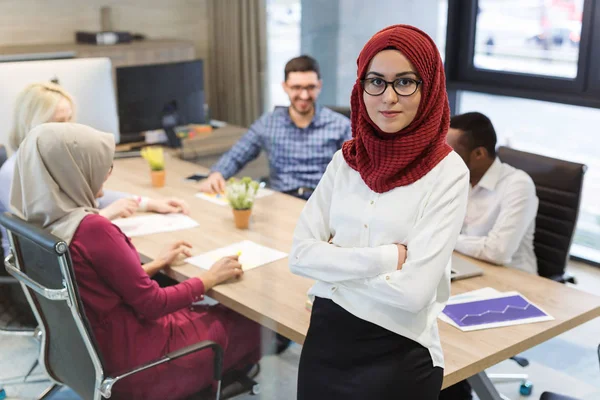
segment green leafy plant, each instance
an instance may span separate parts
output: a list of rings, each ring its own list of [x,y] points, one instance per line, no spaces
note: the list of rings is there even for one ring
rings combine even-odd
[[[232,208],[238,210],[247,210],[252,208],[255,198],[259,188],[259,183],[253,180],[249,177],[245,177],[241,179],[231,178],[227,181],[225,193],[227,199]]]

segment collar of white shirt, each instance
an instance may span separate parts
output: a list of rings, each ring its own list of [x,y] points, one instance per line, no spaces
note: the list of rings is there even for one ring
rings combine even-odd
[[[475,188],[481,187],[490,191],[494,191],[499,180],[502,174],[502,164],[498,157],[496,157],[493,163],[488,169]]]

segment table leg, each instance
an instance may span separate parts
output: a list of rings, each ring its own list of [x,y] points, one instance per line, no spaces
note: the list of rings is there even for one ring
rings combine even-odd
[[[477,374],[467,379],[470,384],[480,400],[503,400],[504,398],[497,390],[487,375],[485,371]]]

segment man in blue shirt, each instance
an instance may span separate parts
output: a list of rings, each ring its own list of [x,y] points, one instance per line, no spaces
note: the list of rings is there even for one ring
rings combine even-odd
[[[311,57],[305,55],[290,60],[285,67],[285,80],[282,85],[290,100],[290,107],[276,107],[273,112],[265,114],[252,124],[248,131],[211,169],[211,175],[200,185],[200,191],[210,193],[222,193],[225,188],[225,180],[239,172],[246,164],[258,157],[262,150],[267,152],[270,170],[270,185],[272,189],[306,199],[311,195],[336,151],[340,149],[343,142],[351,138],[350,119],[331,110],[317,105],[316,102],[322,86],[318,63]]]

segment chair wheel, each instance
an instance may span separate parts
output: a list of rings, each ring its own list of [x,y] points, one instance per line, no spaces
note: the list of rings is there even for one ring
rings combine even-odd
[[[533,384],[531,381],[525,380],[527,381],[522,381],[519,391],[521,395],[525,396],[529,396],[532,394],[533,388]]]
[[[260,386],[259,384],[254,384],[251,390],[251,394],[253,395],[257,395],[260,394]]]

